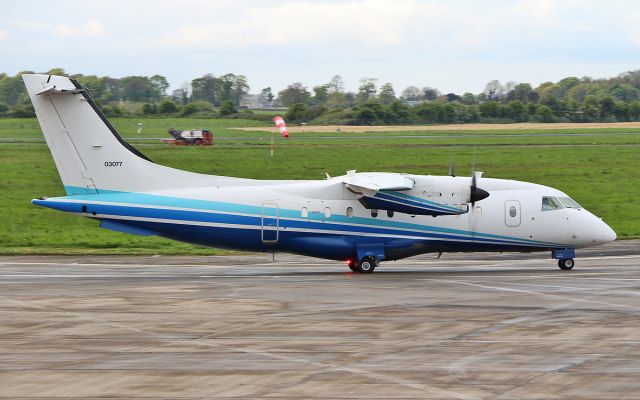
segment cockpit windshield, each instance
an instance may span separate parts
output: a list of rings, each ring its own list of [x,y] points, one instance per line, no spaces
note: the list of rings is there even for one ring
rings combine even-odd
[[[546,211],[559,209],[563,208],[563,206],[561,202],[555,197],[547,196],[543,196],[542,199],[542,211]]]
[[[567,208],[581,208],[581,206],[576,202],[572,199],[568,197],[559,197],[560,202]]]
[[[566,208],[573,208],[577,209],[582,207],[572,199],[568,197],[562,197],[542,196],[542,211],[546,211],[559,209]]]

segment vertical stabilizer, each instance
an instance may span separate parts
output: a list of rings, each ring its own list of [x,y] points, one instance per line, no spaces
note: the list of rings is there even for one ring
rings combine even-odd
[[[74,80],[67,77],[50,75],[24,74],[23,78],[42,130],[65,188],[69,195],[76,194],[96,193],[102,190],[129,191],[148,191],[225,184],[238,179],[192,173],[158,165],[152,162],[145,156],[123,140],[95,104],[82,86]]]

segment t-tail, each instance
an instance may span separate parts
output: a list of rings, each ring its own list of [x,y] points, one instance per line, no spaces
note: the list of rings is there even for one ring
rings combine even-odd
[[[26,74],[22,76],[46,141],[49,147],[67,195],[99,193],[109,191],[140,192],[192,187],[213,186],[239,181],[239,179],[193,173],[167,167],[156,164],[143,154],[123,140],[80,83],[68,77],[49,75]]]

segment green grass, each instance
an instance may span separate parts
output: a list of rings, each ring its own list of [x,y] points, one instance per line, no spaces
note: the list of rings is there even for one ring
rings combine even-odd
[[[237,136],[248,135],[244,141],[221,141],[210,147],[171,147],[155,142],[144,142],[137,146],[154,161],[173,167],[204,173],[268,179],[324,179],[324,174],[339,175],[350,169],[365,171],[391,171],[424,174],[446,174],[450,159],[455,160],[459,176],[469,172],[474,159],[478,169],[485,172],[484,176],[529,181],[555,187],[568,193],[585,207],[601,217],[614,228],[620,238],[640,238],[640,208],[635,204],[640,192],[640,135],[627,135],[608,131],[592,136],[542,136],[478,137],[478,131],[469,132],[462,138],[430,138],[347,140],[310,139],[306,140],[278,139],[274,158],[269,158],[268,134],[229,130],[241,122],[234,120],[213,120],[223,135]],[[0,254],[222,254],[216,250],[193,246],[160,238],[127,235],[99,229],[96,222],[33,206],[29,202],[33,197],[65,195],[47,147],[42,143],[0,144],[0,202]],[[206,127],[195,123],[209,120],[148,119],[149,135],[163,136],[167,125],[179,128]],[[39,138],[41,133],[31,120],[0,120],[0,137],[7,137],[7,129],[15,130],[20,134],[35,129]],[[114,121],[124,136],[128,129],[136,129],[137,119]]]

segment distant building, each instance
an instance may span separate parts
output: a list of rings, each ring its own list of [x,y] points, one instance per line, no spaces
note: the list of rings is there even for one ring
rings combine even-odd
[[[409,100],[404,100],[403,103],[411,107],[414,107],[423,102],[425,101]]]
[[[242,108],[253,109],[266,108],[270,108],[273,106],[263,95],[259,94],[248,94],[243,96],[240,100],[239,105]]]

